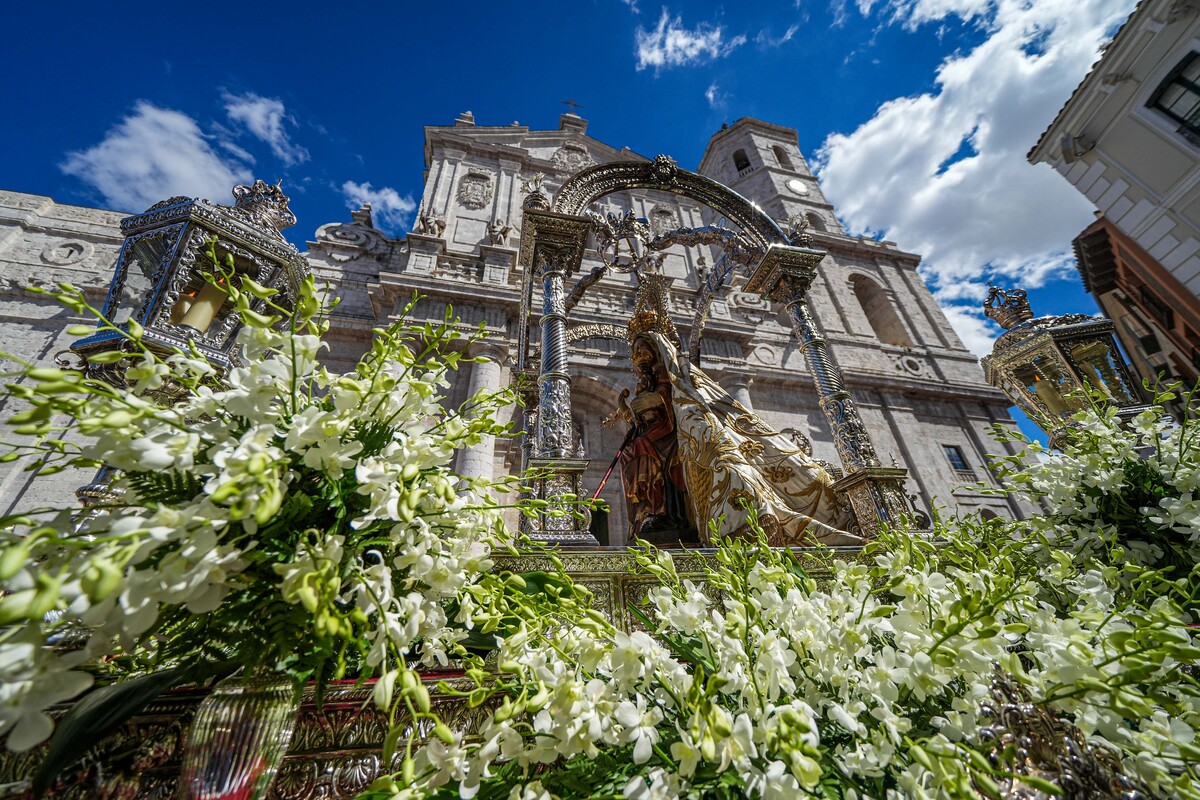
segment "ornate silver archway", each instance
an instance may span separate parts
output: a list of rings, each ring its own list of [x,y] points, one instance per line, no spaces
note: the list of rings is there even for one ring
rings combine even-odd
[[[738,258],[751,272],[745,290],[784,304],[818,393],[819,404],[830,425],[846,476],[835,486],[846,494],[863,532],[876,531],[881,523],[900,524],[909,510],[903,487],[906,469],[882,467],[866,429],[804,301],[825,252],[814,248],[802,226],[788,236],[757,206],[720,183],[678,167],[673,159],[661,154],[650,161],[603,164],[580,171],[565,181],[551,204],[535,178],[526,185],[519,259],[525,274],[518,333],[518,369],[526,379],[526,464],[543,471],[533,490],[537,497],[551,501],[565,494],[581,494],[580,480],[588,460],[575,458],[567,356],[568,346],[567,315],[578,299],[606,272],[604,264],[581,278],[568,294],[565,281],[580,268],[589,232],[597,232],[598,216],[585,216],[590,205],[609,194],[632,189],[652,189],[679,195],[703,204],[736,226]],[[533,538],[565,544],[596,544],[582,520],[568,516],[546,516],[525,529]],[[530,362],[530,331],[535,277],[542,283],[540,362],[536,371],[536,397],[532,383],[535,373]],[[725,274],[703,286],[692,331],[690,357],[697,362],[706,309]],[[698,243],[718,233],[688,229],[658,238],[669,243]]]

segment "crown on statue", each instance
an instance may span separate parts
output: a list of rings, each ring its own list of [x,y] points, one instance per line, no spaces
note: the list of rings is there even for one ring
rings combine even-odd
[[[628,338],[631,345],[638,336],[650,332],[656,332],[665,336],[677,349],[681,347],[679,336],[667,309],[666,300],[666,292],[672,279],[663,275],[642,275],[636,292],[634,308],[628,327]]]
[[[1010,330],[1027,321],[1034,318],[1026,295],[1026,291],[1021,289],[1011,289],[1006,291],[994,286],[990,286],[988,295],[983,304],[985,315],[994,320],[1004,328]]]
[[[297,223],[297,218],[289,208],[289,197],[282,192],[281,184],[271,185],[257,179],[253,185],[237,185],[232,190],[235,200],[235,208],[240,210],[249,221],[257,225],[280,232],[284,229]]]

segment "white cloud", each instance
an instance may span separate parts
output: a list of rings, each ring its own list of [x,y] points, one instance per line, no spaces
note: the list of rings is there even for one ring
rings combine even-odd
[[[893,0],[878,12],[906,27],[955,15],[984,27],[988,38],[969,52],[950,55],[938,66],[935,92],[890,100],[852,134],[831,134],[817,151],[817,167],[824,189],[852,233],[880,231],[905,249],[925,255],[922,269],[963,340],[970,344],[988,328],[963,301],[977,299],[987,278],[1034,288],[1074,265],[1069,243],[1093,218],[1092,205],[1049,167],[1028,165],[1024,156],[1093,63],[1106,32],[1130,10],[1131,0],[995,0]]]
[[[309,159],[308,151],[290,140],[285,123],[294,124],[294,120],[287,114],[284,104],[279,99],[262,97],[253,93],[235,95],[225,92],[223,96],[226,112],[231,120],[242,125],[252,134],[268,144],[273,154],[287,166],[303,163]]]
[[[906,29],[913,30],[921,24],[928,22],[940,21],[952,15],[957,16],[964,21],[984,20],[989,13],[998,10],[994,0],[893,0],[884,6],[892,21],[900,22]],[[869,14],[873,0],[859,0],[858,7],[864,15]],[[1003,0],[998,7],[1003,8]]]
[[[621,0],[630,10],[634,14],[639,14],[640,11],[637,0]]]
[[[1003,331],[999,326],[987,319],[977,307],[957,305],[943,304],[943,309],[949,322],[968,350],[980,357],[991,354],[997,338]]]
[[[767,29],[761,30],[755,37],[755,43],[763,48],[771,48],[778,47],[791,40],[798,31],[799,25],[793,24],[787,28],[783,35],[777,38],[773,37]]]
[[[711,109],[722,109],[727,105],[727,101],[729,97],[728,93],[721,91],[716,81],[709,85],[705,91],[705,96]]]
[[[174,196],[199,196],[219,202],[231,202],[230,191],[234,185],[251,181],[251,174],[243,160],[221,155],[192,118],[178,111],[161,108],[143,100],[136,103],[133,113],[108,131],[101,142],[88,149],[69,153],[60,167],[66,174],[75,176],[99,191],[108,207],[124,211],[140,211],[159,201]]]
[[[656,69],[697,64],[723,57],[746,42],[744,34],[725,41],[723,27],[702,23],[690,30],[684,27],[681,16],[671,17],[668,9],[664,7],[657,25],[651,32],[639,26],[635,32],[637,61],[636,68],[639,72],[650,66]]]
[[[388,233],[397,233],[407,229],[417,205],[411,196],[401,196],[394,188],[388,187],[373,188],[369,182],[360,184],[353,181],[345,181],[341,187],[349,208],[356,209],[365,203],[370,203],[372,212],[372,218],[377,227]]]

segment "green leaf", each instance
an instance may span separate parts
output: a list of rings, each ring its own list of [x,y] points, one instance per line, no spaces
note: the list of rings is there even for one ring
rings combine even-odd
[[[189,502],[203,491],[203,482],[195,473],[171,470],[158,472],[131,472],[127,474],[127,481],[141,499],[146,502],[178,505]]]
[[[1049,781],[1029,775],[1018,774],[1014,776],[1018,781],[1044,793],[1053,796],[1057,796],[1062,795],[1063,791],[1061,787]]]
[[[185,672],[181,667],[139,676],[95,689],[77,702],[58,724],[49,744],[45,755],[32,779],[32,790],[35,798],[42,797],[61,773],[82,759],[87,752],[120,725],[137,713],[160,694],[183,680]]]
[[[90,354],[87,357],[88,362],[94,364],[110,364],[131,357],[130,353],[118,350],[108,351]]]

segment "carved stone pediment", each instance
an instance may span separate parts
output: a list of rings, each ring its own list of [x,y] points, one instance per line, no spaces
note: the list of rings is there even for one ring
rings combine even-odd
[[[388,240],[384,234],[373,226],[369,207],[365,206],[352,214],[353,221],[348,223],[331,223],[321,226],[316,233],[316,240],[312,245],[312,249],[327,254],[334,262],[345,263],[365,256],[375,258],[387,252]]]

